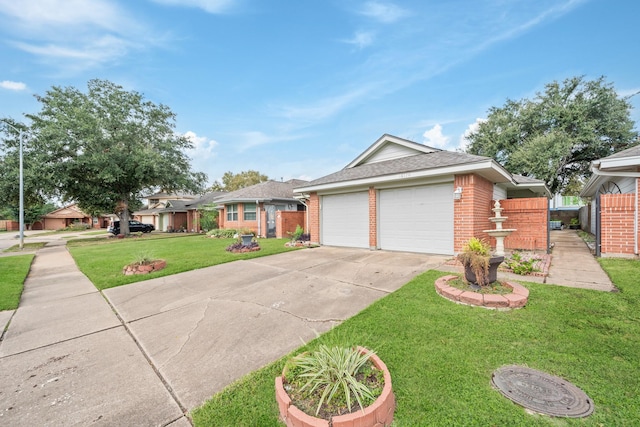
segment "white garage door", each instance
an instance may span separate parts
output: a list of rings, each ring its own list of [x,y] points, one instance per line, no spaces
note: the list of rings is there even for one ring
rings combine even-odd
[[[379,245],[381,249],[439,254],[453,254],[453,218],[454,214],[453,203],[453,183],[447,183],[415,187],[381,190],[379,194]]]
[[[368,192],[345,193],[343,194],[322,196],[322,202],[321,243],[325,245],[350,247],[369,248],[369,215]]]

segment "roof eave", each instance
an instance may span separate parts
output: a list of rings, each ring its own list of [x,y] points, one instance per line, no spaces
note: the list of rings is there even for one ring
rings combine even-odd
[[[293,189],[294,193],[305,193],[322,191],[336,189],[343,189],[351,187],[361,187],[391,182],[400,182],[409,179],[429,178],[444,175],[453,175],[467,173],[477,173],[494,182],[512,182],[512,177],[505,169],[496,162],[491,159],[487,159],[479,162],[467,163],[459,165],[405,172],[360,179],[336,182],[296,188]]]

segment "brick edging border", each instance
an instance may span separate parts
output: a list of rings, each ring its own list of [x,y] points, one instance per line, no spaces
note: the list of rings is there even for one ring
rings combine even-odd
[[[362,410],[357,410],[353,413],[332,417],[331,427],[374,426],[379,426],[383,427],[390,426],[393,421],[395,406],[395,398],[392,390],[391,377],[387,367],[377,355],[373,354],[370,358],[375,366],[384,372],[384,386],[381,394],[374,403]],[[303,412],[294,405],[284,388],[282,375],[275,378],[275,392],[281,418],[288,427],[329,427],[329,421],[311,416]],[[357,349],[363,354],[369,351],[361,346]]]
[[[448,285],[448,282],[459,277],[454,275],[449,275],[438,278],[435,282],[435,288],[437,293],[446,298],[457,303],[482,307],[490,309],[509,309],[522,308],[527,304],[529,293],[528,289],[517,283],[506,281],[502,282],[504,286],[510,287],[513,291],[512,293],[500,295],[496,294],[483,294],[475,292],[462,290]]]

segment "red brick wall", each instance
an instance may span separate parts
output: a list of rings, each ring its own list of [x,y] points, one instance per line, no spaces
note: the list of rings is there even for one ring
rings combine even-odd
[[[474,237],[483,238],[488,240],[488,235],[481,230],[493,228],[488,218],[493,213],[491,209],[493,193],[493,183],[475,174],[468,174],[464,175],[456,175],[454,179],[454,188],[462,187],[462,192],[460,200],[454,200],[454,252],[460,252],[464,244],[469,238]]]
[[[19,230],[19,222],[8,220],[0,220],[0,230],[13,231]]]
[[[517,249],[546,251],[548,248],[548,225],[547,221],[548,215],[548,199],[544,197],[539,198],[528,198],[501,200],[500,202],[503,209],[502,216],[509,217],[503,224],[502,228],[509,229],[515,229],[517,230],[504,239],[505,249],[509,249],[513,250]],[[495,247],[495,239],[491,238],[491,244]],[[490,228],[496,228],[493,224]]]
[[[244,221],[244,203],[237,203],[238,221],[230,221],[226,219],[227,209],[226,204],[223,210],[221,210],[220,216],[224,215],[224,221],[219,222],[219,229],[230,229],[243,230],[247,229],[257,234],[258,232],[258,221],[256,220]],[[262,227],[260,237],[266,236],[266,212],[263,207],[263,203],[260,203],[259,208]]]
[[[601,218],[601,254],[625,254],[629,255],[634,254],[635,249],[634,232],[634,220],[636,213],[636,194],[604,194],[600,196]]]
[[[305,220],[306,212],[302,211],[278,211],[276,215],[276,238],[290,238],[290,233],[294,233],[298,225],[305,229]]]
[[[370,187],[369,190],[369,246],[372,250],[377,248],[377,193],[374,187]]]
[[[320,207],[319,198],[318,194],[314,192],[310,194],[310,198],[307,204],[308,206],[309,216],[308,233],[310,233],[310,238],[311,242],[316,243],[320,242],[319,236],[320,230]]]

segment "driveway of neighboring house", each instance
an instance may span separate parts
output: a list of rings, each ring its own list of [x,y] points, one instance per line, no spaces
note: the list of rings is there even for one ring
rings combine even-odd
[[[184,415],[230,383],[291,351],[400,287],[421,272],[441,266],[448,257],[418,254],[323,247],[234,262],[136,283],[99,292],[78,269],[64,246],[53,246],[39,250],[26,283],[21,305],[12,317],[0,346],[0,425],[33,425],[116,424],[189,426],[189,420]]]

